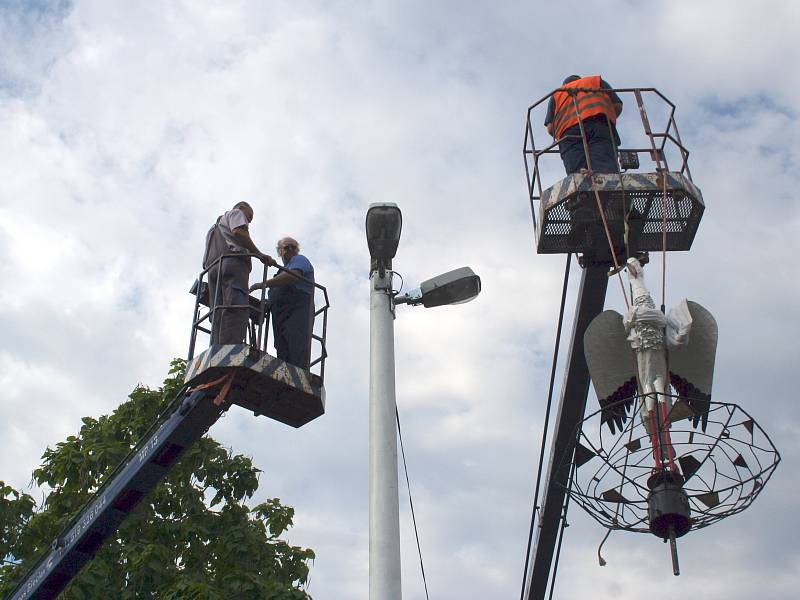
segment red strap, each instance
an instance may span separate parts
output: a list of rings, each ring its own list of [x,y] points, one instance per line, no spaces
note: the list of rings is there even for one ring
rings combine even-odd
[[[215,387],[220,384],[224,385],[212,402],[219,407],[223,403],[231,388],[235,373],[230,373],[210,382],[195,387],[192,391],[200,391]]]

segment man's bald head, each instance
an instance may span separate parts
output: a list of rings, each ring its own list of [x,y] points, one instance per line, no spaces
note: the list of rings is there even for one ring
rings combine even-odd
[[[235,204],[233,208],[236,209],[240,209],[244,213],[248,220],[248,222],[252,221],[254,216],[254,211],[250,204],[244,201],[240,201]]]

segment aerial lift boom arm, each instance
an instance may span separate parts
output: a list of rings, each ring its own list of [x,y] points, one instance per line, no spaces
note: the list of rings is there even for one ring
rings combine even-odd
[[[151,491],[183,453],[206,433],[228,407],[224,397],[226,391],[224,384],[217,395],[210,388],[200,389],[179,397],[180,405],[153,434],[143,440],[117,473],[104,484],[76,517],[54,541],[50,549],[33,567],[7,598],[11,600],[47,600],[55,598],[100,548],[106,539],[115,532],[121,523],[147,493]],[[227,380],[229,389],[233,375],[228,375]]]

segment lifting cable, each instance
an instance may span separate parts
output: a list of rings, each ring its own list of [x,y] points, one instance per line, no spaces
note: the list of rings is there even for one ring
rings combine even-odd
[[[618,262],[606,216],[599,194],[599,190],[593,189],[594,194],[597,206],[602,222],[614,266],[614,272],[617,276],[627,305],[627,297],[621,273],[622,269]],[[573,90],[571,94],[577,120],[581,135],[581,139],[584,150],[587,168],[594,189],[594,176],[584,124],[580,117],[580,112],[577,101],[577,92]]]
[[[615,161],[616,169],[616,173],[620,184],[622,199],[623,235],[623,241],[626,257],[630,258],[631,256],[629,241],[630,226],[629,219],[629,215],[633,207],[629,210],[627,202],[627,193],[619,162],[619,148],[617,142],[617,136],[614,135],[614,131],[610,120],[606,119],[609,133],[617,160]]]
[[[427,585],[423,561],[413,502],[404,448],[400,423],[399,412],[396,405],[395,407],[398,435],[400,442],[401,453],[407,486],[410,507],[412,519],[418,552],[420,565],[426,600],[429,600],[428,590]]]
[[[662,204],[662,295],[661,310],[663,314],[665,312],[666,278],[667,227],[666,223],[667,203],[667,177],[666,164],[665,168],[662,172],[662,191],[663,195]]]
[[[572,254],[568,253],[566,261],[562,292],[554,350],[550,379],[540,454],[532,511],[521,591],[520,600],[524,600],[524,595],[528,572],[534,530],[536,522],[536,518],[542,473],[542,469],[544,461],[554,386],[563,322],[569,277],[571,258]]]
[[[634,92],[642,123],[651,145],[651,157],[656,163],[656,167],[657,173],[661,176],[662,192],[662,295],[661,309],[663,313],[665,309],[666,281],[666,260],[667,238],[666,223],[667,201],[667,184],[668,168],[666,157],[663,152],[664,143],[662,143],[662,150],[657,148],[642,97],[641,91],[637,89]]]

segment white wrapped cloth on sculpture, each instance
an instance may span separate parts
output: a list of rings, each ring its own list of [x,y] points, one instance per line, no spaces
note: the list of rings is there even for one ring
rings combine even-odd
[[[625,317],[612,310],[604,311],[591,322],[584,335],[585,357],[597,397],[602,409],[602,422],[608,424],[612,432],[622,430],[635,398],[639,397],[641,417],[656,447],[658,430],[668,429],[669,423],[684,418],[691,418],[695,427],[700,424],[705,432],[711,395],[717,338],[717,324],[710,312],[697,303],[684,299],[665,316],[656,306],[645,285],[642,265],[635,259],[629,259],[627,269],[632,289],[633,303]],[[662,457],[656,456],[658,466],[673,466],[671,447]],[[674,396],[680,399],[674,407]],[[670,384],[675,391],[674,395],[670,393]],[[658,429],[655,423],[665,423]],[[663,438],[659,445],[665,445]]]

